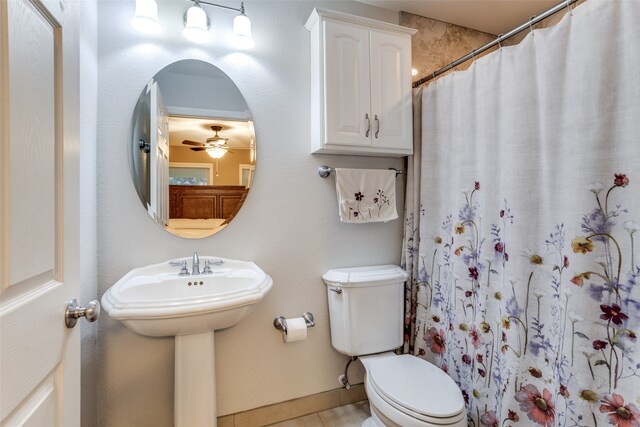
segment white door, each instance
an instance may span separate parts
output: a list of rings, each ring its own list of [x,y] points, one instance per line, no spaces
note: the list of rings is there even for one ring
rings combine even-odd
[[[325,92],[324,112],[325,122],[325,143],[356,146],[370,146],[372,118],[370,111],[369,43],[369,31],[364,28],[333,21],[325,21]]]
[[[67,329],[63,318],[67,301],[79,295],[79,202],[78,37],[78,4],[70,1],[0,0],[0,333],[0,426],[54,426],[75,427],[80,425],[80,329]]]
[[[157,82],[153,81],[150,84],[150,125],[151,133],[150,138],[151,160],[150,158],[151,206],[149,212],[156,222],[164,227],[168,224],[169,214],[169,139],[168,116],[166,107],[163,101],[162,95]]]
[[[371,108],[373,116],[372,121],[372,146],[381,148],[404,149],[411,150],[413,145],[412,136],[412,106],[411,83],[411,38],[406,35],[400,35],[378,31],[371,31]]]

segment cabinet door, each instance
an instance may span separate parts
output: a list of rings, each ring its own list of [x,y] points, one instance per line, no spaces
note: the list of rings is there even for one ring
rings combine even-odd
[[[411,85],[411,42],[410,37],[371,30],[371,111],[373,115],[372,126],[372,146],[382,148],[412,150],[412,108]]]
[[[372,124],[370,108],[369,31],[361,27],[348,25],[333,21],[325,21],[325,87],[324,106],[325,128],[325,144],[360,146],[370,146],[371,128]]]

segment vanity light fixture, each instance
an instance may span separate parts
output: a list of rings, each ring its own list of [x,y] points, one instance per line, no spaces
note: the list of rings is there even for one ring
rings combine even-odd
[[[158,18],[157,4],[155,0],[136,0],[136,4],[134,16],[131,21],[131,25],[137,30],[143,33],[150,34],[156,34],[160,32],[160,26]]]
[[[221,158],[225,155],[227,151],[223,148],[218,147],[214,147],[206,150],[207,154],[211,157],[215,159],[217,159]]]
[[[213,3],[201,0],[191,0],[194,4],[187,9],[183,17],[184,27],[183,36],[191,41],[201,43],[206,42],[210,37],[210,22],[209,17],[201,5],[206,5],[240,12],[234,19],[233,26],[233,34],[232,41],[235,47],[242,49],[252,48],[254,44],[251,27],[251,22],[245,13],[244,3],[242,1],[239,8],[232,7]],[[158,9],[156,0],[136,0],[135,14],[131,21],[132,26],[138,31],[149,34],[156,34],[160,32],[160,26],[158,18]]]
[[[208,16],[197,2],[187,10],[184,15],[184,25],[183,36],[189,40],[194,42],[201,43],[206,42],[209,38],[209,32],[210,22]]]
[[[239,48],[244,49],[248,49],[254,47],[254,41],[252,37],[251,26],[251,22],[249,18],[245,15],[243,3],[241,3],[241,9],[240,14],[235,17],[233,26],[234,38],[234,44]]]
[[[192,0],[194,5],[189,8],[184,16],[184,22],[185,28],[182,34],[188,39],[195,42],[203,42],[209,39],[209,34],[210,22],[208,16],[200,5],[205,5],[217,7],[240,12],[234,19],[233,30],[234,34],[233,39],[234,44],[237,48],[246,49],[254,46],[251,30],[251,22],[245,13],[244,3],[242,1],[240,8],[235,8],[200,0]]]

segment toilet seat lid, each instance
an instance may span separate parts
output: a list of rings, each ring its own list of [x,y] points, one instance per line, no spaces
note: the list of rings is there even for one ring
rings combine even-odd
[[[464,402],[461,392],[453,380],[439,368],[428,362],[411,355],[400,355],[400,356],[385,358],[373,361],[368,371],[369,378],[373,386],[390,402],[416,413],[431,417],[444,418],[453,417],[460,414],[464,409]]]

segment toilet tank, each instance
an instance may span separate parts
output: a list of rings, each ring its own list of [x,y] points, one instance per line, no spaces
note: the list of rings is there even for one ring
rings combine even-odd
[[[404,270],[394,265],[373,266],[331,269],[322,276],[327,288],[332,345],[339,352],[352,356],[371,354],[391,350],[401,346],[403,342],[404,296],[404,283],[408,276]]]

